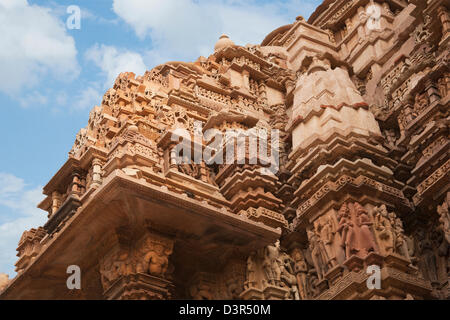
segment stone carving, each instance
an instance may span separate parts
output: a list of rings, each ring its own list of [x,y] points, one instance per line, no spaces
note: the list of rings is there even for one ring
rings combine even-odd
[[[168,257],[172,254],[173,248],[173,243],[167,239],[150,235],[146,235],[137,248],[121,245],[116,246],[116,251],[104,256],[99,263],[102,284],[105,290],[111,286],[115,281],[121,277],[139,273],[150,275],[162,279],[167,278],[169,267],[169,261]]]
[[[448,193],[447,194],[446,199],[442,205],[438,207],[437,212],[438,210],[439,217],[439,221],[441,224],[442,231],[444,232],[446,241],[450,244],[450,215],[449,211],[450,205],[450,192]]]
[[[345,249],[345,256],[350,257],[356,249],[352,246],[354,246],[355,236],[354,229],[354,225],[351,219],[350,212],[348,206],[345,202],[341,207],[338,213],[338,218],[339,222],[338,231],[341,237],[341,247]]]
[[[395,251],[396,253],[405,257],[409,260],[410,260],[408,245],[406,237],[404,233],[404,229],[402,220],[401,219],[396,217],[395,213],[391,212],[390,215],[391,222],[394,226],[395,244]]]
[[[375,230],[380,246],[381,253],[386,254],[390,254],[394,252],[395,248],[395,242],[394,227],[391,223],[387,209],[385,205],[374,209]]]
[[[164,277],[168,269],[169,265],[168,257],[172,254],[173,246],[170,242],[163,240],[156,239],[155,241],[152,237],[148,237],[145,241],[141,249],[139,250],[142,255],[144,253],[143,257],[143,261],[139,268],[145,272],[147,272],[151,275],[159,277]]]
[[[246,279],[245,285],[245,289],[247,289],[255,287],[257,282],[256,279],[256,252],[252,252],[249,256],[247,260]]]
[[[363,257],[367,255],[368,253],[373,252],[377,252],[378,250],[371,228],[373,224],[369,217],[367,211],[358,203],[354,203],[354,210],[356,211],[357,223],[359,230],[356,235],[358,237],[359,235],[359,245],[358,254]]]
[[[299,296],[301,300],[306,300],[308,296],[307,293],[307,284],[308,266],[302,250],[296,247],[292,253],[292,257],[294,261],[294,271],[297,277],[297,281]]]
[[[280,258],[281,262],[280,267],[281,274],[280,276],[283,286],[289,287],[289,294],[290,294],[289,298],[293,300],[300,300],[300,298],[297,280],[294,269],[294,261],[287,253],[283,252]]]
[[[337,265],[343,263],[345,259],[345,253],[341,245],[341,239],[337,231],[338,227],[335,221],[330,215],[321,219],[316,222],[316,233],[320,236],[320,240],[325,250],[324,256],[328,257],[327,264],[328,268],[331,269]]]
[[[182,173],[192,177],[195,179],[200,179],[201,177],[201,169],[200,165],[193,163],[192,164],[192,160],[185,158],[184,158],[183,162],[184,163],[178,166],[178,170]]]
[[[199,57],[194,63],[167,62],[140,76],[124,71],[90,113],[88,123],[77,135],[68,160],[44,188],[45,198],[38,207],[48,212],[49,221],[42,227],[25,233],[18,246],[17,284],[2,293],[1,298],[66,298],[58,287],[47,289],[39,277],[60,275],[62,264],[80,260],[83,266],[98,266],[98,271],[83,275],[84,282],[104,287],[82,293],[97,299],[166,299],[171,297],[201,299],[364,299],[373,295],[365,286],[365,267],[370,263],[381,263],[386,289],[373,297],[429,299],[438,298],[449,299],[449,216],[448,183],[450,164],[448,149],[449,36],[450,22],[447,8],[436,1],[327,1],[306,20],[302,17],[270,33],[260,45],[239,46],[226,36],[222,37],[207,57]],[[171,133],[176,129],[185,129],[196,137],[210,130],[255,130],[280,131],[279,139],[269,141],[279,150],[277,172],[268,174],[263,164],[194,164],[186,157],[183,164],[173,162],[174,142]],[[381,9],[380,30],[369,30],[374,6]],[[134,232],[109,239],[109,230],[116,230],[124,225]],[[258,143],[259,150],[246,150],[244,157],[253,159],[262,148]],[[203,151],[210,149],[204,139],[193,144]],[[87,251],[73,256],[81,247]]]
[[[447,278],[450,276],[450,216],[449,212],[450,202],[450,191],[447,195],[446,199],[442,205],[438,206],[439,220],[440,224],[438,228],[438,231],[442,236],[438,249],[438,253],[440,260],[443,265],[442,269],[446,270]]]
[[[325,274],[327,271],[327,267],[326,267],[328,259],[326,255],[325,249],[322,244],[316,232],[312,230],[308,230],[308,237],[309,241],[312,260],[320,281],[324,278]]]
[[[8,286],[9,282],[9,276],[6,274],[0,273],[0,292],[1,292]]]
[[[436,283],[438,279],[437,270],[437,263],[433,245],[431,238],[429,234],[425,233],[423,229],[420,229],[418,236],[419,240],[418,245],[418,249],[420,257],[419,265],[425,278],[433,283]]]
[[[366,257],[371,252],[378,252],[378,247],[375,241],[372,229],[372,225],[374,224],[370,218],[367,212],[359,203],[349,204],[345,203],[341,207],[338,213],[339,224],[338,231],[342,237],[341,246],[345,247],[346,259],[350,258],[352,255],[356,255],[362,258]]]
[[[280,286],[281,282],[280,253],[280,243],[278,240],[274,245],[270,245],[265,248],[264,253],[263,267],[265,272],[266,280],[268,284],[276,286]]]
[[[377,207],[373,209],[374,223],[374,227],[380,250],[380,253],[386,255],[395,253],[405,257],[409,260],[410,258],[410,251],[408,248],[407,240],[404,232],[403,223],[399,217],[398,219],[394,212],[388,213],[386,206],[382,205],[381,207]]]
[[[121,250],[118,254],[109,256],[103,259],[100,263],[100,267],[101,281],[105,290],[111,286],[115,280],[122,276],[126,276],[132,274],[134,270],[134,266],[130,260],[130,253],[126,250]]]
[[[227,293],[230,298],[234,300],[238,299],[240,295],[242,292],[242,286],[238,279],[232,277],[232,278],[226,280],[226,287]]]

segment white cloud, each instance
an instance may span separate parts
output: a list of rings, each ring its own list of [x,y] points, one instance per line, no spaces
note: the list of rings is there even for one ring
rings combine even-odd
[[[14,275],[14,264],[17,259],[15,250],[23,232],[32,228],[36,228],[43,225],[46,220],[46,214],[35,206],[43,199],[42,191],[42,187],[30,188],[22,179],[10,174],[0,173],[0,272],[5,272],[12,276]]]
[[[95,105],[99,105],[101,103],[102,99],[102,94],[94,87],[97,86],[93,84],[92,86],[88,87],[82,91],[76,99],[75,98],[76,101],[73,107],[76,109],[81,110],[88,110],[92,109]]]
[[[80,9],[81,13],[81,27],[83,30],[83,21],[88,20],[96,23],[107,24],[117,24],[119,19],[107,19],[101,16],[99,16],[90,10],[83,6],[79,5],[74,1],[73,5],[77,5]],[[67,11],[68,4],[61,4],[55,1],[46,0],[47,5],[51,10],[52,14],[64,20],[68,18],[69,15]]]
[[[310,13],[318,3],[318,0],[288,0],[282,1],[229,0],[113,0],[113,11],[133,28],[140,39],[151,38],[153,48],[148,57],[172,57],[172,59],[195,59],[200,55],[207,56],[213,52],[213,46],[221,34],[225,33],[237,44],[244,45],[248,43],[260,43],[266,35],[275,29],[285,24],[292,23],[297,15]],[[157,59],[152,65],[159,64],[161,60]]]
[[[52,75],[59,79],[72,79],[78,76],[79,68],[76,58],[77,52],[74,39],[67,34],[63,22],[59,20],[46,8],[35,5],[31,5],[25,0],[0,0],[0,19],[2,27],[0,39],[0,68],[2,75],[0,82],[0,91],[10,95],[16,95],[24,88],[31,87],[39,82],[43,76]]]
[[[119,49],[113,46],[109,46],[96,44],[87,51],[85,55],[87,59],[94,62],[102,71],[106,78],[105,88],[112,86],[117,76],[122,72],[133,72],[140,76],[147,70],[142,57],[139,53],[126,50]]]
[[[18,100],[21,106],[25,108],[32,106],[39,105],[43,105],[47,103],[48,103],[48,97],[44,95],[37,91],[33,91],[33,92],[22,95],[18,97]]]

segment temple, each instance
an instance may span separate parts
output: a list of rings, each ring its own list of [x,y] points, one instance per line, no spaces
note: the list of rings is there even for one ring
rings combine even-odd
[[[0,299],[164,299],[323,300],[365,299],[414,300],[450,298],[449,90],[450,86],[449,55],[450,24],[449,1],[440,0],[325,0],[306,22],[303,17],[270,33],[260,45],[238,46],[224,34],[208,58],[201,57],[193,63],[168,62],[138,76],[129,72],[121,73],[100,104],[92,109],[87,127],[80,130],[67,161],[44,188],[45,200],[38,206],[49,215],[46,225],[24,232],[18,247],[17,276],[12,280],[0,275]],[[193,162],[178,163],[173,156],[179,151],[176,136],[196,150],[207,151],[212,145],[200,134],[212,129],[229,137],[214,144],[216,156],[235,138],[225,132],[266,132],[269,137],[279,131],[279,139],[271,140],[268,150],[278,155],[277,170],[267,170],[267,164],[255,161],[251,146],[245,144],[242,161],[215,163],[203,158],[194,162],[195,152],[182,154]],[[81,290],[68,289],[68,266],[78,266],[81,271]],[[368,286],[373,270],[379,268],[380,288]],[[190,134],[178,137],[181,129]]]

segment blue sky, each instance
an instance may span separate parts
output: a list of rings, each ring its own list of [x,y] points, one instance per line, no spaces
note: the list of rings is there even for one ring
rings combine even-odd
[[[293,22],[298,14],[307,18],[319,4],[320,0],[82,0],[40,1],[36,0],[0,0],[0,106],[3,114],[0,129],[2,140],[0,159],[0,271],[14,277],[15,249],[23,231],[45,224],[47,214],[35,207],[43,199],[42,188],[64,163],[79,130],[86,126],[90,110],[101,102],[102,95],[112,85],[115,78],[121,71],[132,71],[141,74],[161,63],[174,60],[195,61],[200,55],[209,56],[213,51],[213,46],[221,34],[227,34],[236,44],[260,43],[268,33],[280,26]],[[73,31],[67,28],[66,22],[70,15],[66,10],[72,4],[81,8],[81,28]]]

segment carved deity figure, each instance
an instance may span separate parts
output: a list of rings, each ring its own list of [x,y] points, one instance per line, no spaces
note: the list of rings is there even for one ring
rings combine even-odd
[[[120,277],[128,275],[134,273],[133,264],[130,258],[130,254],[128,250],[122,249],[116,254],[109,257],[102,261],[100,271],[101,277],[101,281],[105,289],[113,282]]]
[[[351,255],[357,251],[355,240],[355,236],[354,225],[351,218],[349,209],[347,204],[345,202],[341,207],[338,213],[338,219],[339,223],[337,231],[340,233],[341,239],[341,246],[345,251],[345,255],[347,259],[351,257]]]
[[[431,239],[433,247],[438,249],[435,251],[436,267],[437,277],[438,281],[444,281],[448,280],[448,245],[443,232],[439,225],[435,231],[431,233]]]
[[[167,254],[163,245],[161,244],[155,244],[153,250],[147,253],[144,258],[146,265],[148,265],[148,270],[149,274],[155,276],[160,277],[164,277],[167,271],[169,263]]]
[[[280,258],[281,263],[280,267],[281,275],[280,277],[283,284],[289,288],[290,293],[289,298],[293,300],[300,300],[299,290],[297,284],[297,278],[294,271],[294,262],[292,258],[288,254],[283,252]]]
[[[395,247],[395,253],[396,253],[405,257],[409,260],[410,260],[408,245],[406,237],[404,231],[403,223],[401,219],[396,217],[395,213],[391,213],[390,216],[391,223],[392,223],[394,227]]]
[[[405,236],[405,241],[407,245],[408,255],[408,256],[411,261],[411,263],[413,266],[417,266],[418,259],[417,256],[416,243],[413,237],[411,236]]]
[[[199,179],[201,175],[200,166],[196,164],[190,159],[186,156],[183,157],[183,161],[178,167],[180,172],[196,179]]]
[[[327,271],[327,267],[326,263],[328,259],[326,256],[325,250],[322,246],[319,238],[316,233],[312,229],[307,231],[310,247],[311,255],[315,269],[316,269],[319,279],[319,280],[323,280],[324,277]]]
[[[308,273],[308,278],[307,276],[308,282],[308,287],[307,285],[308,293],[308,297],[314,298],[320,294],[320,290],[318,286],[318,285],[320,281],[318,277],[318,273],[313,270],[310,270]]]
[[[422,229],[419,234],[419,240],[418,244],[420,257],[421,258],[420,263],[421,269],[425,276],[425,278],[433,283],[437,283],[437,264],[433,246],[432,242],[428,234],[427,235]]]
[[[377,252],[378,250],[373,234],[370,228],[373,224],[368,215],[366,211],[359,203],[354,204],[355,215],[356,213],[357,224],[359,228],[358,233],[359,237],[359,246],[358,255],[361,257],[365,257],[371,252]]]
[[[396,147],[397,139],[396,134],[394,130],[385,130],[383,133],[386,139],[386,141],[385,145],[391,149],[395,149]]]
[[[263,267],[266,277],[268,283],[276,286],[280,286],[281,275],[280,262],[280,243],[278,240],[274,245],[270,245],[265,248],[264,253]]]
[[[441,225],[441,227],[444,233],[446,241],[450,244],[450,215],[449,211],[450,203],[450,191],[447,195],[446,201],[440,206],[438,206],[437,211],[439,215],[439,221]]]
[[[327,263],[329,270],[338,264],[337,259],[336,250],[335,252],[334,246],[335,238],[334,240],[335,233],[333,225],[332,219],[328,217],[323,221],[319,220],[316,226],[316,233],[320,236],[320,240],[325,250],[326,257],[328,258]]]
[[[375,208],[373,213],[375,222],[374,224],[375,230],[376,235],[379,241],[381,253],[384,254],[390,254],[394,252],[395,242],[393,227],[391,223],[387,209],[385,205],[381,205],[383,206]]]
[[[298,248],[297,248],[293,250],[292,254],[291,254],[294,261],[294,272],[297,278],[297,282],[299,294],[301,300],[306,300],[308,296],[307,295],[307,280],[308,268],[306,260],[305,260],[303,252]]]
[[[439,220],[440,224],[439,228],[443,235],[443,240],[439,247],[438,253],[441,258],[442,259],[446,260],[446,265],[447,277],[450,277],[450,216],[449,212],[450,202],[450,193],[448,193],[446,201],[441,205],[443,206],[438,206],[438,212],[440,216]]]

